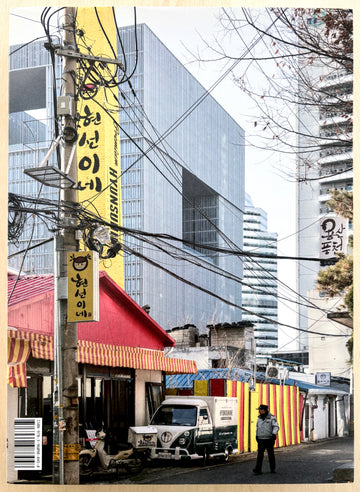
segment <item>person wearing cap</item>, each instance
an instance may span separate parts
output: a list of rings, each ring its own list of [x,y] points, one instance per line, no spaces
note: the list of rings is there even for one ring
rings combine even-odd
[[[275,463],[274,446],[279,427],[276,417],[270,413],[267,405],[261,404],[257,409],[259,412],[256,428],[256,440],[258,444],[258,451],[256,465],[253,471],[256,474],[262,474],[262,464],[265,450],[267,450],[271,473],[275,473],[276,464]]]

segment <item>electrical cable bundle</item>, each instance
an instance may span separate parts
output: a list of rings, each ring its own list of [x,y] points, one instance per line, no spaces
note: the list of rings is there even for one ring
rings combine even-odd
[[[26,219],[26,215],[22,210],[22,203],[18,196],[10,192],[8,195],[9,212],[8,225],[8,240],[16,244],[23,231]]]

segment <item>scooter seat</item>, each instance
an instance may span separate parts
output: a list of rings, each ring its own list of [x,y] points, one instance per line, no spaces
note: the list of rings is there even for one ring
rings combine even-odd
[[[131,449],[127,449],[118,451],[116,455],[111,458],[114,460],[121,460],[129,458],[133,453],[133,448],[129,448]]]

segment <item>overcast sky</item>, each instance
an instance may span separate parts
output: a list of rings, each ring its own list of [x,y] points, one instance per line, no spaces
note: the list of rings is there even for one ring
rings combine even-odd
[[[219,9],[204,7],[198,8],[192,7],[188,8],[176,7],[171,8],[153,7],[138,7],[137,12],[137,23],[145,22],[182,63],[187,67],[206,89],[220,76],[220,67],[214,63],[194,63],[194,58],[188,51],[204,53],[204,40],[211,43],[216,35],[220,35],[221,31],[218,21]],[[281,165],[282,155],[270,154],[258,149],[246,148],[246,190],[252,198],[254,206],[263,208],[268,214],[268,231],[277,232],[279,237],[278,254],[295,256],[295,185],[280,175],[277,170]],[[250,103],[229,77],[220,84],[212,94],[246,132],[251,132],[254,124],[254,117]],[[11,10],[9,25],[9,45],[27,42],[44,34],[39,20],[42,8],[19,8]],[[280,279],[295,289],[295,261],[279,260],[278,265]],[[118,25],[131,25],[134,19],[132,7],[117,8]],[[279,304],[279,321],[295,325],[294,307],[290,310]],[[279,331],[279,347],[289,343],[297,334],[292,332],[286,335],[280,326]],[[285,349],[294,348],[291,343]],[[56,25],[56,16],[53,23]]]

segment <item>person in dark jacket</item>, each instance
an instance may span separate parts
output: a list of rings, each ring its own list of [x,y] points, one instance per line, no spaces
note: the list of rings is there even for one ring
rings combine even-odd
[[[262,474],[262,464],[265,450],[267,450],[271,473],[275,473],[276,464],[275,463],[274,446],[279,427],[276,417],[269,412],[267,405],[262,404],[258,407],[259,413],[256,428],[256,440],[258,444],[258,450],[256,466],[253,471],[256,474]]]

